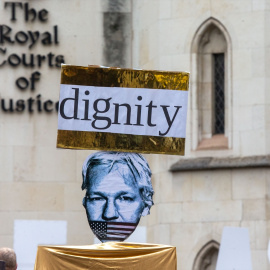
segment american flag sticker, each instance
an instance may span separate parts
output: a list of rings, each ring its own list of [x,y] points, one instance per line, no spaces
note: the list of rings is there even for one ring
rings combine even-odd
[[[123,241],[129,237],[134,231],[139,223],[132,223],[114,222],[110,222],[90,221],[90,226],[92,230],[98,239],[103,242],[104,241]]]

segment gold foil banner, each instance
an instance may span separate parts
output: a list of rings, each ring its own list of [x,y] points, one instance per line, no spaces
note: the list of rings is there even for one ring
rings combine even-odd
[[[103,270],[107,269],[116,270],[114,269],[123,270],[131,269],[164,270],[176,270],[177,266],[176,255],[176,248],[171,246],[151,244],[139,244],[123,242],[109,242],[101,244],[86,246],[39,246],[38,248],[34,270],[48,269],[53,270],[80,269]]]
[[[100,67],[92,66],[87,67],[77,66],[63,65],[61,72],[61,84],[89,86],[110,87],[143,88],[170,90],[188,91],[189,79],[189,74],[185,72],[175,72],[144,70],[138,70]],[[146,153],[169,154],[184,155],[185,145],[185,138],[181,138],[157,136],[136,135],[102,132],[63,130],[58,129],[57,148],[80,149],[107,150]]]

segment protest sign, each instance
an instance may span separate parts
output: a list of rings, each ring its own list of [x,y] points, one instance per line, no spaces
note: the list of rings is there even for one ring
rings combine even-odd
[[[58,124],[58,130],[57,147],[61,148],[106,150],[148,153],[175,154],[184,155],[188,96],[188,86],[189,74],[184,72],[173,72],[125,69],[98,67],[85,67],[64,65],[62,66]]]

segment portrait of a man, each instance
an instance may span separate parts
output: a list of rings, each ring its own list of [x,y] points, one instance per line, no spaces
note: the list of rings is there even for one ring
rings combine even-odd
[[[86,194],[83,200],[83,204],[85,208],[90,227],[98,239],[103,242],[112,241],[123,241],[134,231],[138,224],[141,217],[150,213],[150,209],[153,204],[152,198],[154,193],[151,181],[151,171],[145,158],[141,155],[136,153],[114,152],[98,152],[88,156],[83,165],[82,172],[83,179],[82,190],[86,190]]]

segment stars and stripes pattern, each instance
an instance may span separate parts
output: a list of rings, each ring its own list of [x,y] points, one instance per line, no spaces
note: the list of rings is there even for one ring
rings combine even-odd
[[[92,221],[90,221],[90,226],[92,230],[96,236],[101,242],[106,241],[123,241],[129,237],[137,227],[137,223],[136,223],[113,222]]]

